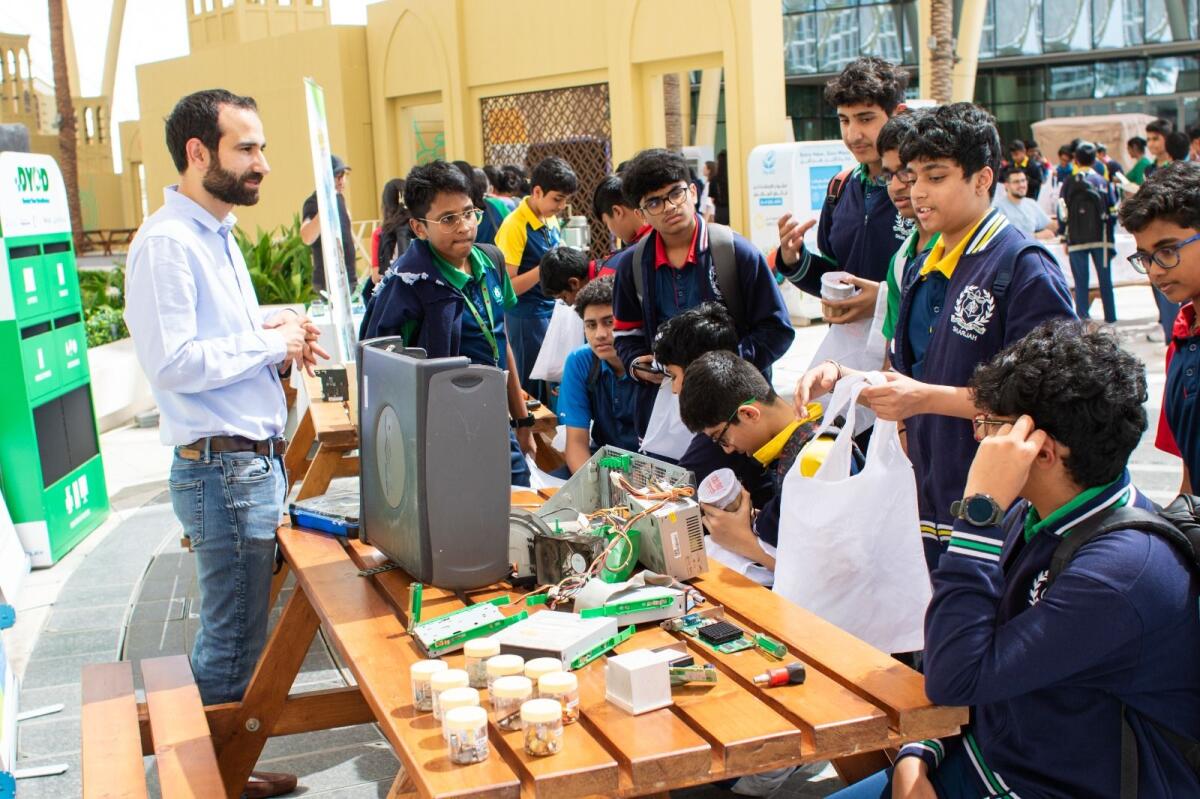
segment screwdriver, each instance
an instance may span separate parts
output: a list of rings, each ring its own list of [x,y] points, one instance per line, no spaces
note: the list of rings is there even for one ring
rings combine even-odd
[[[757,685],[762,685],[766,687],[773,687],[791,684],[804,684],[806,677],[804,663],[794,662],[784,667],[774,668],[753,677],[753,682]]]

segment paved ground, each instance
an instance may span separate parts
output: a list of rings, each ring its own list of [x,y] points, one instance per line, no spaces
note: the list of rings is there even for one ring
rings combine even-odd
[[[18,625],[5,636],[17,674],[23,675],[22,710],[62,702],[63,712],[20,724],[18,767],[65,763],[69,768],[63,775],[21,781],[20,799],[73,797],[80,795],[79,742],[80,669],[85,663],[189,652],[195,630],[195,585],[192,559],[178,548],[179,528],[164,493],[169,451],[158,444],[157,431],[126,428],[101,437],[114,513],[104,526],[55,567],[31,574],[18,601]],[[303,787],[296,795],[328,797],[385,797],[398,765],[389,747],[372,725],[280,738],[267,745],[261,768],[299,773]],[[1140,487],[1159,502],[1173,496],[1180,480],[1180,462],[1153,449],[1153,428],[1162,392],[1162,346],[1146,341],[1154,306],[1148,288],[1119,289],[1117,302],[1122,316],[1135,321],[1119,326],[1127,346],[1148,364],[1151,427],[1133,456],[1131,468]],[[309,651],[296,687],[329,687],[347,684],[347,677],[320,638]],[[800,329],[796,343],[775,370],[776,387],[785,394],[809,362],[824,328]],[[826,796],[841,785],[830,769],[817,765],[796,774],[773,796],[779,799]],[[674,793],[680,799],[715,799],[732,795],[721,787],[708,786]]]

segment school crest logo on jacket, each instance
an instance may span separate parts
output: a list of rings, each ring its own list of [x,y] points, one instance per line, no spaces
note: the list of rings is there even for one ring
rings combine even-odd
[[[1042,597],[1048,582],[1049,576],[1049,570],[1043,570],[1034,579],[1029,595],[1029,603],[1030,607],[1036,605]]]
[[[893,231],[897,240],[901,242],[907,241],[909,237],[916,228],[916,223],[915,219],[906,218],[897,211],[895,220],[893,224]]]
[[[989,291],[973,284],[967,286],[958,296],[951,319],[951,326],[954,332],[972,341],[977,340],[979,336],[986,332],[987,326],[995,313],[995,299]]]

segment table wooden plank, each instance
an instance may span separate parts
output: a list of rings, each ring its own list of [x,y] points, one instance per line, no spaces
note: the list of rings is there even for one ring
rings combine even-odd
[[[495,725],[496,715],[487,700],[490,721],[489,735],[492,740],[503,740],[507,745],[510,762],[533,784],[522,794],[540,799],[571,799],[595,795],[612,796],[618,792],[618,776],[617,763],[583,725],[577,723],[564,726],[563,747],[559,754],[543,757],[530,756],[524,750],[524,732],[520,730],[504,732]]]
[[[84,799],[144,799],[148,797],[137,716],[138,712],[130,661],[91,664],[83,666],[82,681],[81,735],[82,743],[82,789]]]
[[[925,694],[922,675],[832,624],[710,559],[710,570],[693,581],[693,585],[712,601],[722,604],[734,621],[765,630],[784,643],[805,662],[887,712],[891,724],[905,739],[915,739],[949,734],[967,721],[967,709],[933,705]]]
[[[339,542],[332,538],[306,533],[284,526],[279,529],[280,544],[295,572],[299,586],[305,592],[323,624],[330,641],[354,675],[362,693],[411,778],[417,783],[422,796],[443,797],[475,796],[518,797],[520,781],[503,758],[495,754],[482,763],[463,766],[451,765],[439,726],[428,713],[418,713],[413,709],[408,666],[419,657],[403,626],[371,581],[357,576],[357,568]]]
[[[141,664],[161,793],[164,799],[179,797],[210,799],[226,795],[202,703],[186,655],[176,655],[142,660]]]

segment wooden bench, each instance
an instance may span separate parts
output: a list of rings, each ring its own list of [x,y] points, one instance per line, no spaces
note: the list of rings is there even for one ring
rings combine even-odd
[[[83,238],[88,246],[83,249],[89,250],[99,246],[104,256],[112,256],[114,247],[128,247],[137,231],[137,228],[124,228],[120,229],[99,229],[83,231]]]
[[[161,795],[166,799],[219,797],[225,793],[207,717],[186,656],[177,655],[141,660],[152,749],[156,762]],[[85,665],[82,680],[82,778],[84,799],[141,799],[148,796],[143,761],[143,742],[133,681],[133,663],[123,662]]]

